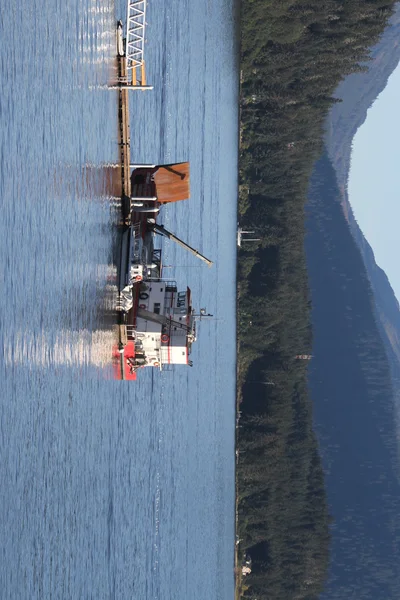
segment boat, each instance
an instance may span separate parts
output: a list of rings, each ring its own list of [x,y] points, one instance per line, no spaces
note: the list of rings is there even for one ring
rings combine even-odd
[[[134,305],[125,315],[124,324],[126,341],[119,349],[119,354],[116,367],[117,379],[134,380],[139,370],[149,367],[165,370],[174,365],[182,365],[193,366],[190,357],[192,345],[197,340],[197,321],[207,316],[206,309],[202,309],[197,314],[192,305],[192,296],[190,287],[179,291],[176,280],[160,277],[141,282],[136,291]]]
[[[196,340],[196,323],[203,318],[210,317],[203,308],[197,314],[192,305],[192,295],[189,287],[179,290],[175,279],[163,277],[162,250],[156,247],[155,237],[159,235],[166,237],[205,262],[209,267],[214,263],[156,221],[163,204],[187,199],[189,195],[189,163],[179,163],[172,165],[141,165],[134,168],[131,178],[131,197],[126,200],[124,212],[126,227],[122,235],[119,281],[119,295],[117,309],[120,314],[120,337],[119,344],[114,353],[116,378],[127,380],[135,380],[139,370],[150,367],[165,370],[174,365],[193,366],[190,357],[192,345]]]

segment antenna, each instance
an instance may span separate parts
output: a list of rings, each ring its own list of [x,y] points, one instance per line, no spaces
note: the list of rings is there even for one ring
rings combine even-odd
[[[206,308],[202,307],[204,308],[200,308],[199,313],[197,314],[193,312],[192,315],[195,318],[199,320],[201,320],[204,318],[212,318],[215,316],[212,314],[207,312]]]

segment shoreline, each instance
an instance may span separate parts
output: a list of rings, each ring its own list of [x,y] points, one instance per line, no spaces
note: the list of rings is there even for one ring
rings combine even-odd
[[[236,378],[235,387],[236,391],[235,406],[235,441],[234,450],[235,472],[235,516],[234,539],[234,599],[239,600],[242,596],[242,579],[240,555],[239,520],[239,499],[238,476],[237,470],[239,455],[239,425],[241,396],[239,388],[239,360],[240,348],[238,324],[239,304],[238,263],[238,247],[236,250]],[[238,97],[239,101],[238,106],[238,163],[237,167],[238,177],[237,204],[237,220],[239,219],[240,179],[240,164],[242,144],[242,126],[241,105],[243,74],[241,62],[242,37],[242,0],[237,0],[235,7],[234,16],[236,23],[237,63],[239,84]]]

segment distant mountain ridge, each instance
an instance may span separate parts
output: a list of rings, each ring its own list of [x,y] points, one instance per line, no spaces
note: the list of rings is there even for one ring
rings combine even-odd
[[[334,95],[342,101],[333,106],[326,121],[325,143],[329,157],[335,169],[343,208],[353,236],[361,252],[374,295],[378,322],[390,362],[393,382],[395,386],[396,395],[400,398],[400,307],[385,272],[376,264],[373,251],[356,221],[348,198],[347,189],[353,138],[358,129],[364,122],[367,116],[367,111],[386,86],[389,77],[400,61],[400,3],[398,3],[395,11],[380,41],[371,51],[371,61],[367,66],[368,70],[348,76],[338,87]]]
[[[365,238],[355,219],[348,200],[347,191],[344,197],[344,201],[347,206],[347,218],[350,225],[353,236],[359,247],[366,267],[375,299],[377,313],[383,333],[386,338],[386,349],[391,362],[393,379],[398,385],[400,382],[400,306],[385,272],[376,264],[374,254],[370,245]]]
[[[365,64],[365,71],[347,76],[339,85],[333,95],[342,101],[333,105],[326,121],[325,145],[330,159],[336,171],[339,187],[345,189],[349,172],[352,141],[357,130],[364,122],[367,116],[367,112],[375,100],[384,89],[390,76],[400,61],[400,2],[399,2],[380,41],[370,51],[371,61]]]

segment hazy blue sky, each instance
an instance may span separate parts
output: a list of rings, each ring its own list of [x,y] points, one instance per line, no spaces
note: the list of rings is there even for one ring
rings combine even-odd
[[[359,225],[373,249],[377,264],[384,269],[400,302],[400,262],[399,258],[400,248],[400,120],[398,116],[400,103],[400,66],[398,66],[390,77],[387,86],[369,110],[366,121],[360,128],[354,138],[348,189],[350,202]]]

